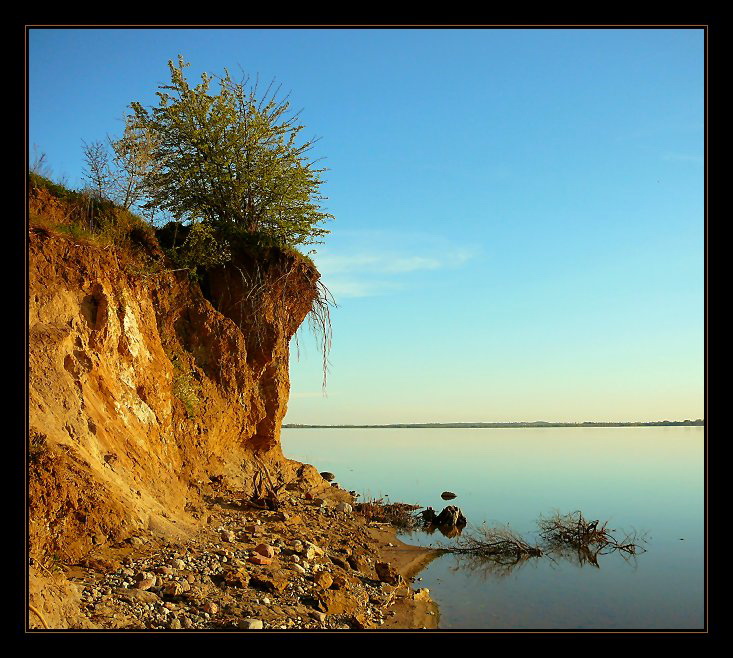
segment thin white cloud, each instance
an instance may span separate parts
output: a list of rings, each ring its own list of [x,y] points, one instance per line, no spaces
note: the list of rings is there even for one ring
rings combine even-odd
[[[328,246],[317,253],[314,258],[324,282],[337,300],[341,298],[368,297],[393,293],[406,288],[420,273],[461,266],[477,254],[477,250],[463,246],[458,247],[441,237],[425,233],[388,233],[374,230],[366,232],[345,232],[333,237]]]
[[[688,162],[698,164],[703,164],[703,158],[701,155],[697,155],[680,153],[666,153],[662,156],[664,160],[674,162]]]
[[[338,277],[334,277],[326,284],[331,292],[337,300],[345,298],[371,297],[386,294],[397,291],[404,288],[404,284],[390,281],[342,279]]]

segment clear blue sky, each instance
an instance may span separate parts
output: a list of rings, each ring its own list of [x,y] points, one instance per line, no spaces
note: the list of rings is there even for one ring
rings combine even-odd
[[[637,420],[698,418],[704,415],[704,39],[703,29],[432,30],[91,30],[30,30],[29,93],[30,143],[46,154],[54,177],[81,186],[81,140],[92,141],[120,132],[122,116],[131,101],[154,104],[157,86],[168,81],[167,61],[181,53],[190,63],[189,80],[198,81],[200,73],[242,69],[265,80],[276,78],[301,112],[307,136],[321,136],[317,149],[328,167],[325,208],[337,218],[314,258],[339,305],[333,312],[334,339],[327,398],[321,394],[320,354],[307,331],[300,336],[300,356],[291,358],[291,398],[286,423],[377,423],[434,421]]]

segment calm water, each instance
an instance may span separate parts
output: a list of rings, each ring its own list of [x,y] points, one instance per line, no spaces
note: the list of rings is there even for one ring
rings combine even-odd
[[[563,559],[538,558],[504,571],[491,564],[472,564],[454,555],[442,555],[420,573],[420,586],[428,587],[441,608],[440,629],[696,629],[704,626],[704,430],[696,427],[637,428],[447,429],[284,429],[281,436],[285,455],[335,473],[341,486],[367,497],[388,497],[391,502],[408,502],[439,509],[451,503],[460,506],[471,525],[504,524],[532,539],[539,516],[581,510],[587,519],[610,520],[609,528],[645,531],[647,552],[627,562],[618,553],[599,557],[599,568]],[[420,532],[402,538],[409,543],[428,545],[452,540]],[[439,494],[446,489],[459,495],[454,501],[442,501]]]

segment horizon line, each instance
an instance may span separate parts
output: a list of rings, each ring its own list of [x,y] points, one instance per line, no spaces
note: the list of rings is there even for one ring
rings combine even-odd
[[[346,428],[350,427],[357,428],[371,427],[376,428],[405,427],[451,427],[504,426],[562,426],[567,427],[595,425],[612,426],[629,426],[687,425],[704,426],[705,422],[704,418],[697,419],[641,421],[580,421],[576,422],[568,421],[470,421],[438,422],[394,423],[369,424],[365,423],[316,424],[310,423],[283,423],[282,428],[295,428],[299,427],[316,428]]]

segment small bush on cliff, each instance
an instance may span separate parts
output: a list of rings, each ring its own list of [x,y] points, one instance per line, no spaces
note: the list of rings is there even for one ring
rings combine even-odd
[[[176,354],[170,357],[174,369],[172,393],[183,403],[188,419],[194,418],[199,414],[201,405],[200,394],[200,385],[194,377],[191,370],[185,367]]]
[[[146,208],[168,213],[178,220],[201,221],[220,230],[225,228],[252,235],[262,234],[279,247],[318,243],[328,231],[320,225],[333,217],[321,209],[320,202],[325,199],[319,192],[324,170],[306,157],[316,140],[296,143],[303,128],[297,114],[291,115],[288,99],[280,100],[270,86],[259,99],[258,88],[246,78],[237,83],[226,70],[224,76],[217,78],[219,93],[210,93],[214,76],[203,73],[200,84],[191,88],[183,72],[188,65],[180,55],[176,64],[169,60],[171,83],[160,87],[158,106],[148,110],[136,101],[130,104],[134,113],[128,122],[128,148],[137,139],[143,140],[157,166],[145,173]]]

